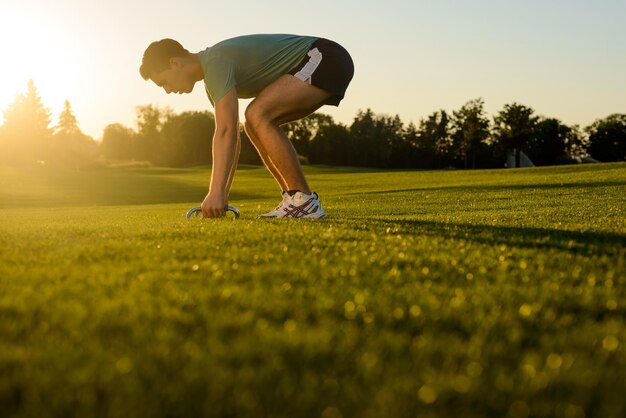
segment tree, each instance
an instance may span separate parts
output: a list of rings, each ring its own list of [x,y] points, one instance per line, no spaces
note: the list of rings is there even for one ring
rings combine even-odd
[[[69,100],[64,101],[64,110],[60,114],[58,123],[54,129],[55,134],[60,134],[71,135],[81,133],[77,120],[72,110]]]
[[[565,125],[559,120],[554,118],[542,118],[535,124],[535,135],[528,144],[527,153],[530,159],[537,165],[548,165],[555,164],[567,154],[568,148],[568,140],[571,136],[572,128]]]
[[[311,163],[316,164],[341,165],[351,165],[353,160],[351,150],[352,150],[350,133],[347,127],[341,124],[336,124],[325,124],[320,127],[315,136],[310,142],[309,153],[306,155]]]
[[[589,146],[588,151],[592,157],[604,162],[617,161],[624,161],[626,158],[626,114],[613,114],[605,118],[597,121],[585,129],[589,136]]]
[[[359,110],[350,128],[351,139],[354,144],[353,157],[354,166],[376,167],[381,165],[382,160],[385,160],[386,153],[381,146],[382,140],[377,134],[375,115],[371,109],[364,111]]]
[[[82,166],[93,163],[97,157],[98,152],[97,145],[92,138],[82,133],[80,129],[76,118],[72,110],[69,100],[65,100],[64,108],[59,117],[58,123],[54,128],[54,132],[52,145],[53,151],[53,158],[59,163],[73,167],[78,172]]]
[[[319,113],[314,113],[306,117],[290,123],[281,126],[287,137],[290,139],[299,155],[309,157],[309,148],[313,140],[321,129],[328,126],[335,125],[332,116]]]
[[[168,166],[178,166],[176,167],[195,165],[210,164],[212,156],[211,151],[212,140],[215,129],[215,120],[213,114],[207,111],[188,111],[177,115],[171,114],[163,124],[161,131],[161,148],[158,153],[157,162]]]
[[[453,154],[451,136],[450,118],[445,110],[441,110],[433,113],[425,119],[420,120],[417,135],[417,144],[418,156],[417,166],[423,168],[440,168],[452,162],[450,156]]]
[[[588,136],[581,129],[579,125],[571,125],[566,140],[566,151],[569,157],[584,157],[589,155],[587,151],[589,146]]]
[[[452,142],[456,152],[456,157],[462,159],[465,168],[468,168],[468,160],[471,160],[471,167],[476,169],[476,160],[478,154],[490,135],[489,129],[490,123],[486,115],[484,108],[484,100],[481,98],[469,101],[465,104],[457,111],[453,111],[452,126]]]
[[[105,126],[101,143],[101,148],[103,156],[109,161],[127,161],[133,159],[133,139],[136,134],[132,129],[118,123]]]
[[[505,105],[503,109],[494,119],[495,140],[505,152],[511,151],[515,152],[515,163],[516,167],[520,167],[521,152],[526,149],[529,143],[533,138],[535,134],[535,126],[539,117],[533,115],[535,110],[523,105],[515,103]]]
[[[394,152],[394,148],[401,147],[403,139],[403,125],[398,115],[391,117],[375,115],[369,108],[365,111],[359,111],[350,128],[351,141],[353,145],[352,150],[353,160],[355,165],[368,167],[387,168],[391,166],[391,158]]]
[[[133,155],[134,159],[141,160],[146,160],[152,163],[157,163],[161,145],[161,130],[165,122],[175,114],[168,108],[162,109],[151,104],[136,107],[137,115],[136,119],[138,131],[135,137]]]
[[[40,161],[45,161],[49,156],[52,131],[50,127],[50,110],[43,105],[33,81],[29,80],[26,94],[18,93],[13,102],[4,112],[4,123],[2,129],[3,135],[3,157],[8,162],[22,163]]]
[[[418,167],[418,164],[420,156],[420,151],[418,147],[419,141],[418,139],[419,135],[418,129],[414,123],[410,122],[403,130],[402,135],[402,147],[395,147],[392,154],[392,165],[395,167]]]
[[[407,168],[413,166],[417,157],[416,134],[415,125],[406,129],[398,114],[393,117],[380,117],[378,122],[382,124],[381,129],[383,135],[390,147],[390,153],[387,167],[392,168]]]

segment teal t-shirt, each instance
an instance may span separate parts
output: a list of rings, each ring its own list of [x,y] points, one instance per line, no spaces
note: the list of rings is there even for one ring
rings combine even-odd
[[[204,74],[205,88],[210,101],[213,105],[231,89],[236,86],[238,98],[249,98],[254,97],[264,88],[279,77],[289,72],[305,57],[311,46],[318,38],[314,37],[283,34],[260,34],[256,35],[247,35],[225,40],[198,53]]]

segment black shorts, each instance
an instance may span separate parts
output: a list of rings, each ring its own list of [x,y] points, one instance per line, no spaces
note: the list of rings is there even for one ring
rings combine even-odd
[[[324,104],[338,106],[341,100],[344,98],[345,92],[354,74],[354,67],[353,62],[348,52],[340,45],[335,42],[322,38],[320,38],[313,43],[307,55],[289,74],[293,75],[299,79],[333,94]]]

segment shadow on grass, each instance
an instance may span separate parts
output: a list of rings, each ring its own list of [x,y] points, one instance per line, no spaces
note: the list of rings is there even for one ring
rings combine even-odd
[[[571,231],[548,228],[495,226],[460,223],[448,223],[431,221],[409,220],[392,220],[372,219],[367,222],[368,228],[386,231],[390,228],[401,234],[423,235],[470,241],[490,245],[505,245],[509,247],[540,249],[553,249],[588,256],[607,256],[626,255],[626,234],[606,232],[580,231]],[[362,224],[363,218],[346,221],[346,226],[357,224]]]
[[[136,205],[201,202],[208,191],[210,171],[206,173],[206,184],[199,184],[197,177],[192,178],[198,171],[188,170],[155,169],[145,170],[107,170],[79,173],[58,170],[46,172],[44,176],[40,174],[24,181],[23,185],[16,183],[10,192],[0,193],[0,208],[20,208],[40,206],[48,207]],[[262,197],[246,191],[233,191],[231,199],[241,200]]]

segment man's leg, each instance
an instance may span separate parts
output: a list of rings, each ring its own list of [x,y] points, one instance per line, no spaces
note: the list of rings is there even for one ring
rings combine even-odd
[[[257,141],[260,146],[254,145],[263,152],[262,159],[270,163],[274,167],[268,167],[284,190],[299,190],[306,194],[312,193],[305,178],[294,147],[279,126],[285,123],[307,116],[319,108],[333,94],[302,81],[291,75],[284,75],[269,85],[250,103],[245,113],[246,118],[245,127],[253,142]]]
[[[271,160],[270,159],[261,142],[256,136],[247,123],[245,123],[244,128],[248,137],[253,145],[256,149],[262,161],[267,168],[278,183],[282,191],[288,190],[286,182],[282,177]]]

